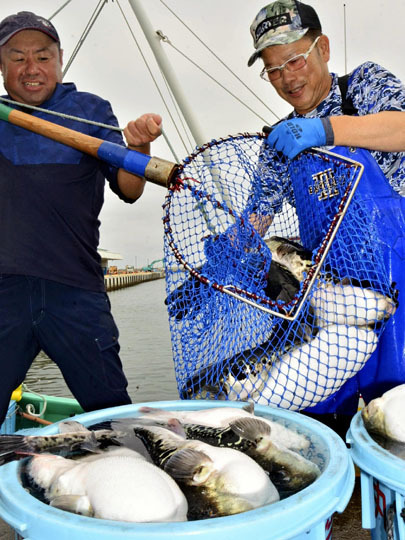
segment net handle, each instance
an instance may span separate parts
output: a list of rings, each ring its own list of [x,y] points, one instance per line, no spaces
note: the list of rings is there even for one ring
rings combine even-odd
[[[51,139],[83,152],[114,166],[125,170],[136,175],[143,177],[150,182],[163,187],[169,187],[177,173],[178,165],[172,162],[128,149],[120,145],[90,136],[14,109],[0,103],[0,119]]]

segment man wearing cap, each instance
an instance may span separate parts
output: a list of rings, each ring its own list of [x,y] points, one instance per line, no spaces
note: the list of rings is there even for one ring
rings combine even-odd
[[[97,247],[99,239],[99,213],[103,203],[105,178],[111,189],[125,202],[132,203],[142,195],[145,180],[78,151],[0,120],[0,367],[1,378],[0,401],[0,425],[4,420],[12,390],[21,384],[34,358],[42,350],[58,365],[71,391],[85,411],[131,403],[119,355],[118,331],[111,314]],[[98,138],[125,146],[120,132],[106,127],[118,125],[109,103],[96,95],[78,91],[73,83],[62,83],[62,53],[58,33],[51,22],[33,13],[24,11],[10,16],[0,22],[0,67],[8,99],[13,100],[15,108]],[[149,154],[150,144],[161,132],[161,117],[154,114],[146,114],[127,125],[124,132],[128,145]],[[47,114],[46,109],[101,123],[104,127]],[[24,106],[39,106],[46,111],[33,110]]]
[[[323,33],[318,15],[312,7],[296,0],[280,0],[271,3],[259,11],[250,28],[255,50],[247,63],[251,67],[260,57],[264,65],[260,74],[293,109],[287,118],[274,125],[265,143],[275,151],[274,160],[280,160],[280,153],[293,160],[304,149],[316,146],[356,147],[369,150],[365,154],[368,165],[376,165],[376,194],[372,190],[368,195],[373,198],[381,216],[391,216],[382,223],[377,223],[381,236],[387,238],[387,272],[399,291],[399,306],[382,334],[376,351],[359,374],[346,382],[342,389],[324,402],[305,411],[328,423],[344,436],[352,416],[357,410],[359,393],[368,402],[392,387],[405,382],[405,280],[403,273],[405,258],[405,152],[405,87],[397,77],[374,62],[368,61],[354,69],[345,80],[328,71],[328,63],[330,55],[329,40]],[[286,165],[281,161],[278,177],[271,180],[263,179],[263,197],[257,202],[255,221],[263,231],[280,209],[284,199],[290,197],[291,184]],[[384,192],[384,197],[377,196],[377,191]]]

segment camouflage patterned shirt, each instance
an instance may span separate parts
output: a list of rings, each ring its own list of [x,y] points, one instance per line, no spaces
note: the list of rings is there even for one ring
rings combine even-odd
[[[348,84],[347,97],[351,99],[360,116],[385,111],[405,111],[405,87],[400,80],[387,70],[373,62],[365,62],[350,73]],[[280,210],[283,200],[293,202],[292,190],[287,171],[287,165],[283,163],[276,157],[276,175],[274,170],[269,171],[273,181],[269,181],[268,174],[263,175],[262,194],[255,208],[256,213],[264,215],[271,215]],[[395,191],[405,197],[405,152],[392,152],[370,151],[372,155]],[[320,117],[342,115],[342,98],[338,82],[338,75],[332,73],[332,83],[330,91],[327,97],[316,109],[305,115],[299,115],[294,111],[291,117]],[[267,160],[269,153],[273,150],[267,149],[266,154]]]

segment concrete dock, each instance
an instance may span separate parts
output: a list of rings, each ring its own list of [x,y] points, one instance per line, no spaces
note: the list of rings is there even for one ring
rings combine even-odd
[[[125,273],[112,274],[108,274],[104,276],[105,283],[107,292],[135,285],[144,282],[164,278],[164,271],[149,271],[147,272]]]

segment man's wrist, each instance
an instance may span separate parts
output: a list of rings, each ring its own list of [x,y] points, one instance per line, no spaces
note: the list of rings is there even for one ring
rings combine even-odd
[[[334,144],[334,134],[330,119],[329,117],[325,117],[320,119],[322,123],[325,133],[325,146],[333,146]]]
[[[132,149],[136,149],[143,148],[148,144],[150,143],[145,143],[140,145],[135,145],[127,144],[127,148]]]

